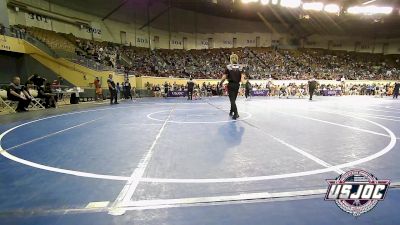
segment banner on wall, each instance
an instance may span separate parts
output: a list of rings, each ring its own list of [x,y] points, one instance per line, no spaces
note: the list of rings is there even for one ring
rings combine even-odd
[[[180,40],[173,40],[175,39],[171,40],[171,45],[175,45],[182,46],[183,42]]]
[[[316,45],[316,42],[314,41],[306,41],[305,44],[309,46],[312,46]]]
[[[268,96],[269,92],[269,90],[252,90],[251,93],[252,96]]]
[[[22,53],[26,53],[24,42],[25,41],[20,40],[20,39],[4,36],[4,38],[1,37],[0,40],[0,50],[3,51],[17,52]]]
[[[332,45],[332,47],[339,48],[337,47],[342,47],[342,43],[340,42],[333,42]]]
[[[200,43],[200,47],[203,48],[208,48],[209,45],[208,40],[201,40]]]
[[[186,97],[187,92],[185,91],[169,91],[168,93],[168,97]]]
[[[223,47],[231,48],[233,45],[233,44],[232,40],[224,40],[222,44],[223,44]]]
[[[25,13],[25,17],[26,25],[29,27],[37,27],[39,28],[48,30],[52,30],[51,19],[45,16],[33,13]]]
[[[321,93],[323,96],[340,96],[342,93],[342,91],[340,90],[322,90]]]
[[[249,46],[255,46],[256,44],[256,40],[254,39],[255,40],[251,39],[247,39],[249,40],[246,40],[246,45]]]
[[[136,46],[141,47],[149,47],[149,42],[148,37],[144,36],[137,36],[136,39]]]
[[[92,33],[93,34],[93,38],[96,39],[100,39],[102,38],[102,34],[101,25],[99,23],[95,22],[91,22],[90,27],[86,29],[88,33]]]
[[[368,43],[364,43],[360,45],[360,49],[366,50],[364,49],[370,49],[370,45]]]

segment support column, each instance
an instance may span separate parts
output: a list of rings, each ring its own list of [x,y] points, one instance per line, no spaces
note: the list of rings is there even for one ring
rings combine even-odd
[[[168,3],[168,25],[169,41],[169,49],[171,49],[171,0],[169,0]]]
[[[0,0],[0,23],[4,25],[5,27],[9,27],[9,18],[7,4],[7,0]]]

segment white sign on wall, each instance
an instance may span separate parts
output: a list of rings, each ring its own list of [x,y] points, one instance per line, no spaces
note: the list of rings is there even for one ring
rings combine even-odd
[[[231,48],[233,45],[233,41],[231,40],[224,40],[222,44],[223,44],[223,47]]]
[[[208,48],[209,44],[207,40],[202,40],[200,43],[200,45],[203,49],[204,47]]]
[[[96,39],[101,39],[102,37],[102,32],[100,24],[96,22],[91,22],[91,27],[87,28],[87,32],[93,34],[93,38]]]
[[[33,13],[25,13],[25,15],[26,25],[29,27],[36,27],[48,30],[52,30],[51,21],[48,17],[40,15]]]
[[[177,45],[182,46],[183,42],[182,44],[182,41],[178,40],[171,40],[171,45]]]
[[[247,41],[246,39],[246,44],[247,46],[251,46],[256,45],[256,40],[254,39],[248,39]]]
[[[149,47],[149,41],[147,37],[143,36],[137,36],[136,39],[136,46],[141,47]]]

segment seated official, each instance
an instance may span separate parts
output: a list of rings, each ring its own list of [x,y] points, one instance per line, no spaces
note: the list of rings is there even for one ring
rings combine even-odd
[[[50,83],[46,83],[44,89],[42,91],[41,95],[43,95],[45,99],[45,107],[48,108],[53,107],[51,108],[56,108],[57,106],[56,102],[57,102],[56,94],[54,94],[52,90],[51,85]]]
[[[155,98],[156,97],[161,97],[161,89],[159,85],[156,85],[153,90]]]
[[[43,86],[46,81],[46,79],[41,77],[37,74],[34,74],[28,78],[28,83],[29,81],[32,82],[36,87],[40,87]]]
[[[29,106],[32,97],[30,95],[20,83],[20,78],[18,77],[14,77],[11,84],[9,86],[7,92],[7,96],[8,100],[14,101],[18,101],[18,105],[16,111],[18,112],[22,112],[27,111],[27,107]]]

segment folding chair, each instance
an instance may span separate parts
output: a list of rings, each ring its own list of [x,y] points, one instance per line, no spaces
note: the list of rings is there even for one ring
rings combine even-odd
[[[7,91],[3,90],[0,90],[0,107],[6,111],[10,112],[11,113],[15,113],[16,111],[17,105],[18,107],[18,102],[7,100]]]
[[[43,103],[43,100],[35,97],[39,96],[38,95],[38,91],[33,89],[29,89],[28,91],[30,95],[32,98],[30,103],[28,107],[28,109],[33,110],[45,109],[45,108],[42,103]]]
[[[32,97],[30,105],[27,107],[32,110],[37,110],[44,109],[46,108],[42,105],[41,100],[37,99],[33,97]]]

